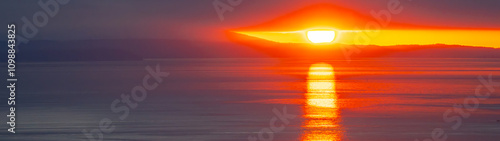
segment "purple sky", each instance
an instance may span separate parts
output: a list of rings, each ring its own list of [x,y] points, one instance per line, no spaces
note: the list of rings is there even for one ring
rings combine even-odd
[[[234,7],[234,11],[225,13],[225,21],[220,21],[212,4],[213,0],[101,0],[73,0],[61,7],[59,12],[54,18],[50,18],[48,24],[40,28],[38,34],[32,39],[65,40],[131,38],[152,38],[198,40],[216,40],[221,38],[223,30],[233,28],[258,24],[309,5],[320,3],[330,3],[358,11],[363,14],[367,14],[372,10],[376,11],[385,9],[389,0],[300,0],[245,0],[239,5]],[[500,1],[491,0],[401,0],[404,10],[401,14],[395,15],[393,21],[427,25],[466,27],[500,28],[500,19],[498,15],[500,11]],[[31,20],[34,13],[43,9],[34,1],[5,0],[0,2],[0,16],[4,24],[15,22],[21,24],[21,19],[24,15]]]

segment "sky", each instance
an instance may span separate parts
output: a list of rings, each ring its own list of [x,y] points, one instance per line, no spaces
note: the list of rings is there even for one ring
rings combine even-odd
[[[370,11],[377,11],[386,9],[389,0],[280,0],[242,0],[241,4],[233,7],[233,11],[224,13],[224,21],[220,20],[213,5],[214,0],[84,0],[73,0],[65,5],[61,5],[58,13],[44,26],[39,28],[39,32],[31,39],[40,40],[75,40],[98,39],[145,39],[143,38],[206,41],[224,41],[224,30],[259,24],[307,6],[322,3],[328,3],[351,9],[360,13],[368,15]],[[459,27],[488,28],[500,28],[500,19],[498,15],[500,11],[500,1],[491,0],[400,0],[404,8],[403,12],[393,16],[393,21],[397,22],[424,25]],[[21,17],[32,19],[34,13],[42,10],[37,1],[2,0],[0,4],[0,16],[3,24],[14,23],[22,24]],[[227,0],[219,0],[226,4]]]

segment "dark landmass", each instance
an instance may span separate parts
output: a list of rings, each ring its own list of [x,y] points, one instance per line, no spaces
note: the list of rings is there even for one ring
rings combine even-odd
[[[138,40],[89,40],[67,41],[31,41],[27,44],[18,45],[19,50],[16,54],[16,60],[19,62],[60,62],[83,61],[124,61],[150,59],[173,58],[259,58],[264,57],[287,58],[309,58],[332,59],[346,59],[345,52],[350,50],[355,46],[342,45],[330,45],[326,47],[320,47],[316,48],[304,44],[252,43],[248,44],[234,43],[199,42],[172,40],[154,40],[150,39]],[[349,55],[350,59],[361,58],[500,58],[500,49],[476,47],[472,47],[448,45],[428,45],[424,46],[414,45],[406,45],[402,46],[356,46],[357,51]],[[8,57],[2,57],[0,60],[6,61]],[[4,40],[1,44],[7,44]]]
[[[247,57],[262,57],[264,56],[256,52],[252,53],[252,49],[235,45],[231,45],[226,43],[200,42],[170,40],[140,39],[128,40],[122,39],[120,40],[88,40],[66,41],[31,41],[27,44],[21,44],[18,48],[19,50],[16,54],[16,60],[21,62],[72,61],[122,61],[139,60],[155,58],[224,58]],[[0,60],[4,61],[8,58],[3,56]],[[4,41],[1,41],[0,44],[8,44]]]

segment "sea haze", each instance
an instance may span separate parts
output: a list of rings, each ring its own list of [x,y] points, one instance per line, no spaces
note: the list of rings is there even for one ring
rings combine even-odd
[[[410,140],[430,138],[431,132],[436,128],[442,128],[448,136],[448,140],[465,141],[473,140],[496,141],[500,136],[499,110],[500,96],[497,91],[486,100],[482,100],[477,110],[471,113],[470,117],[463,120],[459,129],[452,131],[453,122],[449,123],[443,120],[443,113],[457,103],[462,103],[465,98],[473,96],[477,86],[482,84],[477,77],[492,75],[494,81],[499,81],[500,59],[383,59],[369,58],[352,60],[350,64],[343,60],[313,60],[254,58],[247,59],[235,58],[213,58],[211,59],[149,59],[142,61],[60,62],[30,63],[19,63],[19,90],[17,110],[17,135],[0,134],[1,139],[19,141],[50,140],[72,141],[86,138],[80,131],[98,128],[99,122],[102,118],[112,119],[115,130],[112,134],[104,134],[105,140],[148,140],[163,141],[168,140],[189,141],[198,140],[202,141],[245,140],[250,136],[256,136],[263,128],[269,128],[269,122],[275,115],[273,108],[282,111],[285,106],[289,114],[296,115],[282,132],[274,133],[274,141],[311,140],[326,133],[325,138],[348,140]],[[330,64],[334,69],[333,91],[337,105],[334,110],[336,114],[332,120],[336,124],[325,128],[310,128],[310,121],[319,121],[308,116],[309,71],[311,65],[317,63]],[[157,88],[149,92],[147,98],[131,111],[129,116],[124,121],[117,118],[123,113],[115,113],[110,110],[110,104],[122,94],[129,94],[133,87],[142,83],[142,79],[148,72],[143,68],[159,64],[162,71],[171,73]],[[7,95],[1,95],[3,100]],[[318,125],[330,125],[325,123]],[[1,126],[7,128],[5,124]]]

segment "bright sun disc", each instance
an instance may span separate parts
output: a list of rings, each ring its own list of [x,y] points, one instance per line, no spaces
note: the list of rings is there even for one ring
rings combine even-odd
[[[336,34],[335,31],[328,31],[324,30],[326,31],[307,31],[307,36],[309,40],[313,43],[327,43],[332,42],[335,38]]]

